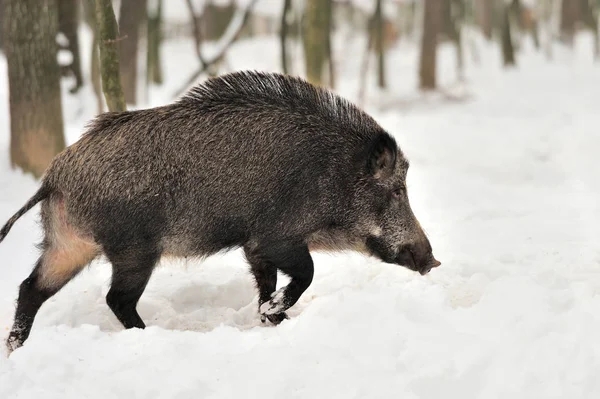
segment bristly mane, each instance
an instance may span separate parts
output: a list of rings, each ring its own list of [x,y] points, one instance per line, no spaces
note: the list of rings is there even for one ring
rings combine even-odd
[[[290,111],[296,111],[329,117],[340,122],[367,128],[377,126],[377,124],[371,117],[349,101],[327,89],[315,86],[298,77],[276,73],[271,73],[256,71],[240,71],[209,79],[189,90],[178,102],[182,103],[195,104],[222,103],[244,105],[260,104],[280,108],[284,107]]]

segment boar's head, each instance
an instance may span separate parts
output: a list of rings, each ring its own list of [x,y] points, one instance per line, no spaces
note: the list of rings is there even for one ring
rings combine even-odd
[[[406,177],[409,165],[393,138],[385,132],[381,132],[373,141],[368,151],[367,163],[366,167],[367,175],[363,180],[357,197],[362,204],[358,205],[361,210],[361,224],[369,227],[366,237],[366,249],[371,254],[387,263],[399,264],[423,275],[441,264],[433,255],[430,243],[410,206],[406,185]]]

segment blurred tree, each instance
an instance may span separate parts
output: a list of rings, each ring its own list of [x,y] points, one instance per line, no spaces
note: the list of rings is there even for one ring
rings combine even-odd
[[[442,0],[442,25],[445,36],[454,43],[456,50],[457,72],[459,81],[462,81],[464,77],[464,62],[462,40],[462,24],[464,23],[466,10],[465,7],[464,0]]]
[[[104,101],[102,97],[102,93],[100,73],[99,59],[98,32],[96,24],[96,8],[94,0],[84,0],[83,4],[84,12],[84,18],[86,23],[92,31],[91,62],[90,77],[97,104],[97,113],[99,114],[103,112],[104,108]]]
[[[41,176],[55,155],[65,148],[60,85],[60,72],[56,57],[57,51],[56,37],[58,30],[58,6],[55,0],[3,0],[5,9],[3,15],[5,46],[8,68],[9,96],[11,139],[10,149],[11,165],[19,167],[37,177]]]
[[[147,33],[148,48],[147,53],[147,81],[156,84],[162,84],[163,80],[160,52],[160,48],[162,40],[162,0],[149,0],[148,14]]]
[[[118,28],[111,0],[96,0],[96,19],[98,42],[99,46],[100,66],[103,90],[109,111],[125,111],[126,107],[120,79],[119,68],[119,57],[117,49],[117,44]]]
[[[553,8],[554,0],[540,0],[539,7],[538,9],[540,21],[543,27],[545,39],[543,44],[544,50],[549,60],[553,57],[552,45],[553,43]]]
[[[374,16],[374,38],[375,50],[377,54],[377,82],[379,88],[387,88],[385,72],[385,56],[384,33],[384,19],[382,7],[382,0],[376,0],[376,6]]]
[[[580,9],[581,3],[579,0],[562,0],[561,7],[560,26],[561,38],[566,42],[572,45],[572,43],[576,29],[577,23],[580,19],[580,15],[581,11]]]
[[[209,59],[203,56],[200,46],[200,40],[197,40],[197,55],[200,62],[200,66],[173,95],[174,97],[179,96],[185,92],[204,72],[210,75],[216,74],[218,65],[224,60],[227,51],[232,44],[238,39],[248,20],[248,18],[257,0],[249,0],[244,7],[237,8],[234,15],[222,36],[216,44],[217,49],[215,54]],[[193,8],[188,5],[192,16],[194,16]],[[197,19],[193,18],[193,22]]]
[[[75,79],[75,84],[70,90],[71,93],[75,93],[82,87],[83,83],[81,68],[78,28],[79,22],[79,0],[58,0],[58,24],[59,32],[63,34],[67,40],[67,44],[62,48],[71,52],[72,58],[71,63],[63,68],[63,75],[67,75],[71,74]]]
[[[4,11],[4,0],[0,0],[0,51],[3,50],[3,34],[4,28],[3,30]]]
[[[441,4],[442,0],[424,0],[424,14],[423,31],[421,41],[421,48],[419,68],[419,82],[421,90],[431,90],[436,89],[436,68],[437,36],[440,31],[442,12]]]
[[[494,22],[494,0],[476,0],[476,9],[477,19],[484,35],[488,40],[492,39],[493,30]]]
[[[136,104],[137,100],[138,66],[139,42],[141,29],[145,22],[147,14],[147,0],[121,0],[119,20],[119,54],[121,81],[126,103]]]
[[[205,2],[201,19],[203,26],[203,37],[207,40],[216,40],[223,36],[232,20],[236,10],[236,3],[232,1],[228,3],[222,4],[222,2],[216,2],[219,4],[216,4],[211,0]]]
[[[331,41],[332,33],[334,28],[333,23],[333,10],[334,4],[333,0],[326,1],[327,9],[326,13],[327,19],[325,42],[326,61],[328,66],[328,86],[331,88],[335,88],[335,67],[333,55],[332,40]]]
[[[596,60],[600,60],[600,33],[598,30],[599,26],[598,21],[598,11],[600,7],[600,0],[580,0],[580,11],[581,19],[585,27],[591,31],[593,35],[594,39],[594,56]]]
[[[500,29],[501,31],[501,46],[503,58],[503,62],[504,66],[512,66],[516,65],[514,50],[511,31],[511,8],[519,6],[518,0],[513,0],[511,3],[503,2],[501,6],[502,8],[502,17]]]
[[[282,70],[284,74],[289,74],[288,58],[289,56],[287,50],[287,41],[288,31],[289,27],[288,20],[291,10],[292,0],[284,0],[282,14],[281,13],[280,36],[281,62],[282,66]]]
[[[329,13],[331,13],[331,0],[306,0],[304,32],[304,52],[305,58],[307,79],[314,84],[324,85],[323,71],[327,58],[327,49],[329,37]]]

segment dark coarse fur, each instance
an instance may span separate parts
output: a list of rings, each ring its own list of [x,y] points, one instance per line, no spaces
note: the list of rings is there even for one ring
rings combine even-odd
[[[38,308],[95,257],[104,252],[113,265],[113,282],[106,301],[125,327],[145,327],[134,308],[160,256],[206,256],[224,249],[243,247],[257,283],[261,315],[276,324],[286,317],[284,311],[294,304],[312,280],[313,267],[309,249],[357,249],[422,272],[436,266],[431,249],[410,208],[403,185],[408,165],[392,137],[364,112],[342,98],[291,76],[253,72],[240,72],[212,79],[198,86],[174,104],[146,110],[102,114],[93,121],[81,139],[56,157],[43,178],[41,190],[0,232],[0,241],[17,218],[42,199],[42,222],[46,234],[42,256],[30,277],[22,284],[15,322],[8,346],[17,348],[27,337]],[[291,276],[291,283],[275,294],[277,269]]]
[[[300,80],[282,75],[240,73],[209,81],[191,91],[175,104],[153,109],[120,113],[107,113],[97,118],[81,140],[58,157],[49,169],[44,184],[65,195],[68,213],[79,228],[94,235],[99,242],[134,243],[150,239],[157,241],[163,251],[176,255],[204,255],[229,247],[240,246],[252,239],[305,239],[308,234],[331,225],[347,224],[351,207],[347,189],[362,178],[367,155],[365,150],[378,134],[385,134],[374,120],[347,102]]]

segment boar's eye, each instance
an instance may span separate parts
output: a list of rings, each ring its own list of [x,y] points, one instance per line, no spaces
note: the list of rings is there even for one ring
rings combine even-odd
[[[392,195],[393,198],[398,199],[401,197],[406,188],[405,185],[401,185],[393,190]]]

